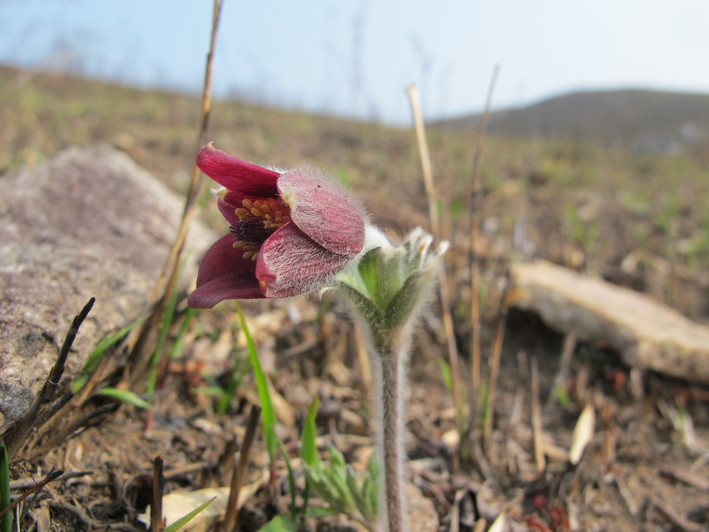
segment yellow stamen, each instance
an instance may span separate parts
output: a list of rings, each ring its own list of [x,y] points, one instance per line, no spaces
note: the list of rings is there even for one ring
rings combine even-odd
[[[259,199],[255,201],[247,198],[242,200],[243,207],[235,209],[235,213],[241,221],[251,218],[260,218],[266,229],[277,229],[290,221],[290,210],[281,200],[274,198]]]
[[[256,200],[258,201],[254,202],[254,207],[258,209],[261,212],[265,214],[270,214],[271,212],[271,206],[269,202],[262,200]]]
[[[233,248],[241,249],[243,252],[242,256],[245,260],[250,258],[255,262],[258,258],[260,248],[260,244],[248,241],[240,240],[232,244]]]
[[[242,220],[246,218],[250,213],[249,209],[243,208],[239,208],[235,209],[235,214]]]

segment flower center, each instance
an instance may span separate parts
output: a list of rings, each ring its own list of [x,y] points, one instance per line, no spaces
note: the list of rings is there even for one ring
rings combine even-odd
[[[243,258],[250,258],[255,261],[258,257],[258,253],[263,242],[276,230],[290,221],[290,210],[280,198],[266,198],[253,200],[245,197],[242,201],[242,207],[234,209],[239,221],[229,229],[238,239],[232,246],[244,249]]]

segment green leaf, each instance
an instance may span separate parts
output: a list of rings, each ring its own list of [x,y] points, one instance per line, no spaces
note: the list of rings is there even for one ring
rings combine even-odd
[[[170,359],[178,358],[184,351],[185,347],[184,342],[184,336],[187,331],[192,320],[197,314],[198,310],[191,307],[187,307],[179,330],[171,348],[170,349]]]
[[[350,492],[347,480],[347,467],[343,456],[340,451],[333,447],[329,449],[328,456],[330,464],[324,467],[323,472],[331,488],[335,490],[337,494],[337,498],[340,502],[347,513],[352,513],[355,507],[355,505],[352,494]]]
[[[442,376],[443,382],[447,390],[450,392],[452,391],[452,375],[450,366],[446,360],[439,357],[438,360],[439,368]]]
[[[270,396],[268,380],[261,366],[256,346],[250,333],[243,313],[239,304],[235,301],[235,305],[239,318],[241,327],[246,338],[249,359],[254,372],[254,376],[256,383],[261,404],[261,414],[263,429],[270,461],[274,462],[278,443],[278,438],[275,431],[277,421],[275,411]]]
[[[386,314],[388,321],[389,330],[392,331],[402,328],[411,319],[416,316],[416,310],[426,299],[428,295],[428,288],[431,284],[429,278],[427,283],[422,273],[416,272],[408,277],[401,288],[389,303]]]
[[[363,295],[373,298],[376,291],[377,279],[380,268],[379,253],[380,249],[378,247],[367,252],[360,260],[358,264],[358,271],[364,288]],[[355,289],[360,287],[354,287]]]
[[[279,515],[270,520],[265,526],[260,529],[261,532],[290,532],[298,530],[299,526],[298,522],[289,515]]]
[[[125,327],[117,332],[102,339],[96,346],[89,356],[80,373],[72,385],[72,390],[75,394],[84,386],[102,358],[108,349],[119,342],[138,325],[147,319],[148,315],[144,315],[135,320]]]
[[[190,390],[193,393],[219,397],[220,398],[225,394],[225,390],[220,387],[215,385],[213,386],[197,387]]]
[[[176,521],[165,528],[163,532],[174,532],[178,530],[184,526],[197,515],[210,505],[217,497],[216,496],[209,499],[211,500],[206,501],[196,508]]]
[[[316,441],[317,433],[316,424],[316,420],[319,404],[319,400],[316,396],[313,402],[307,413],[301,436],[301,456],[305,464],[312,468],[316,467],[318,460],[318,455]]]
[[[381,311],[385,309],[391,299],[401,286],[400,258],[401,254],[393,250],[384,251],[380,248],[375,248],[366,253],[359,262],[359,273],[371,299]]]
[[[285,461],[288,473],[289,489],[291,501],[290,504],[291,516],[295,519],[297,518],[298,510],[296,502],[296,498],[297,494],[295,476],[287,451],[281,439],[277,437],[277,442],[282,455]]]
[[[347,469],[347,485],[354,501],[355,507],[361,514],[365,514],[367,506],[366,500],[358,484],[356,475],[350,466]]]
[[[362,512],[367,520],[372,521],[376,518],[377,514],[378,498],[378,493],[376,481],[374,481],[370,476],[364,479],[362,486],[362,495],[364,499],[364,511]]]
[[[335,508],[315,507],[309,507],[306,513],[308,517],[315,518],[319,518],[332,516],[341,512]]]
[[[176,282],[169,296],[168,303],[165,309],[163,320],[156,345],[151,360],[152,373],[148,380],[147,391],[150,395],[155,391],[157,374],[156,368],[159,366],[172,324],[177,303],[178,287]],[[177,278],[180,278],[188,257],[186,254],[180,265]]]
[[[328,459],[335,470],[342,470],[346,467],[346,463],[343,455],[338,449],[334,447],[330,447],[328,450]]]
[[[372,301],[359,291],[349,285],[344,283],[340,283],[339,287],[344,295],[350,302],[357,312],[361,314],[367,324],[371,327],[377,327],[384,322],[384,314],[375,305]]]
[[[232,401],[248,370],[248,364],[242,363],[242,358],[237,358],[229,374],[229,380],[217,403],[217,412],[222,415],[226,414]]]
[[[151,404],[133,392],[128,390],[121,390],[111,387],[106,387],[99,390],[96,395],[99,395],[109,397],[142,409],[151,409]]]
[[[10,504],[10,485],[9,462],[9,457],[4,442],[0,440],[0,509],[7,508]],[[13,518],[13,511],[6,511],[0,518],[0,525],[2,532],[12,532]]]
[[[572,404],[572,400],[568,392],[564,386],[559,385],[555,387],[555,395],[557,400],[562,407],[567,408]]]
[[[368,476],[369,483],[363,486],[363,490],[368,500],[368,507],[371,513],[371,519],[377,516],[379,512],[379,484],[378,480],[379,474],[379,465],[376,458],[373,456],[370,460],[368,468],[369,478]]]

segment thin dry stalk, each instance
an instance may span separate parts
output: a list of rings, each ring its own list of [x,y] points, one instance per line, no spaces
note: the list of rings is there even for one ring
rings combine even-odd
[[[258,425],[261,410],[259,406],[254,405],[251,410],[238,462],[233,473],[230,492],[225,515],[223,529],[228,532],[236,532],[238,528],[238,504],[240,491],[244,481],[248,459]]]
[[[505,332],[508,309],[507,300],[507,295],[509,284],[509,278],[507,269],[505,269],[503,278],[505,284],[501,295],[496,334],[491,354],[490,365],[490,371],[488,387],[488,400],[487,407],[488,411],[483,429],[483,449],[487,450],[492,429],[497,385],[499,374],[501,355]]]
[[[690,521],[660,500],[654,497],[650,501],[653,506],[654,506],[676,527],[686,532],[699,532],[706,531],[705,527],[701,524]]]
[[[440,223],[438,207],[438,196],[435,187],[433,177],[431,161],[426,138],[425,127],[421,109],[419,93],[416,86],[411,85],[407,87],[407,93],[412,111],[417,141],[421,162],[423,177],[428,200],[431,231],[435,237],[440,237]]]
[[[11,461],[15,455],[25,444],[25,438],[33,428],[37,428],[40,420],[47,420],[40,414],[44,406],[53,399],[64,371],[65,365],[70,351],[79,329],[91,310],[95,302],[95,298],[93,296],[84,306],[79,314],[75,316],[68,330],[56,361],[42,388],[26,413],[1,435],[6,444],[8,455]]]
[[[426,137],[424,121],[422,115],[419,95],[416,87],[412,85],[407,88],[407,92],[412,110],[425,187],[428,199],[430,222],[433,236],[440,239],[440,219],[438,209],[438,199],[433,179],[432,168]],[[451,306],[445,264],[441,269],[439,287],[444,329],[447,342],[455,411],[458,432],[462,433],[462,418],[463,406],[457,346],[455,342],[454,326],[450,310]]]
[[[479,238],[482,185],[481,181],[480,164],[486,132],[490,114],[492,97],[496,80],[500,68],[496,65],[490,84],[484,111],[479,127],[477,141],[473,159],[471,189],[470,250],[471,255],[470,274],[470,297],[471,311],[470,315],[471,337],[471,383],[470,410],[472,435],[476,433],[475,429],[480,409],[481,391],[481,336],[479,298],[480,276],[480,260],[476,250]]]
[[[196,213],[196,201],[199,196],[201,181],[201,173],[195,164],[178,232],[159,278],[153,290],[150,301],[152,310],[150,318],[134,329],[128,339],[129,352],[133,352],[135,348],[147,327],[152,330],[158,330],[168,302],[169,296],[175,288],[179,270],[180,260],[186,240],[189,226]],[[197,139],[197,149],[204,144],[212,107],[211,92],[214,56],[223,0],[214,0],[210,45],[206,63],[202,97],[202,106],[201,121]],[[151,349],[143,348],[132,372],[131,382],[135,383],[138,379],[142,379],[150,363]]]
[[[690,471],[684,470],[670,464],[664,464],[660,466],[660,473],[695,487],[701,490],[709,492],[709,479],[707,479]]]
[[[539,386],[539,371],[538,362],[536,357],[532,357],[531,362],[531,411],[533,434],[534,453],[537,472],[542,473],[546,466],[543,445],[543,436],[542,417]]]
[[[29,496],[35,494],[50,482],[62,476],[64,472],[61,470],[57,470],[47,474],[45,478],[29,487],[23,494],[14,500],[7,506],[1,509],[0,510],[0,516],[1,516],[8,512],[11,512]]]
[[[164,489],[163,460],[159,455],[154,460],[152,491],[151,516],[151,524],[153,532],[161,532],[165,527],[165,521],[163,515],[163,508],[162,501]]]

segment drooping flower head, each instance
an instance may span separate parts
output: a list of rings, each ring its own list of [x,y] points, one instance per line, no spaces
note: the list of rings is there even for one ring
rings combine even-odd
[[[188,297],[188,305],[197,308],[210,308],[225,299],[237,299],[287,297],[313,291],[323,287],[361,251],[364,245],[365,219],[363,208],[342,187],[310,170],[291,170],[283,172],[255,165],[231,156],[217,149],[211,143],[201,149],[197,158],[197,167],[223,187],[217,193],[219,210],[230,225],[230,232],[218,240],[206,253],[199,267],[196,290]]]

